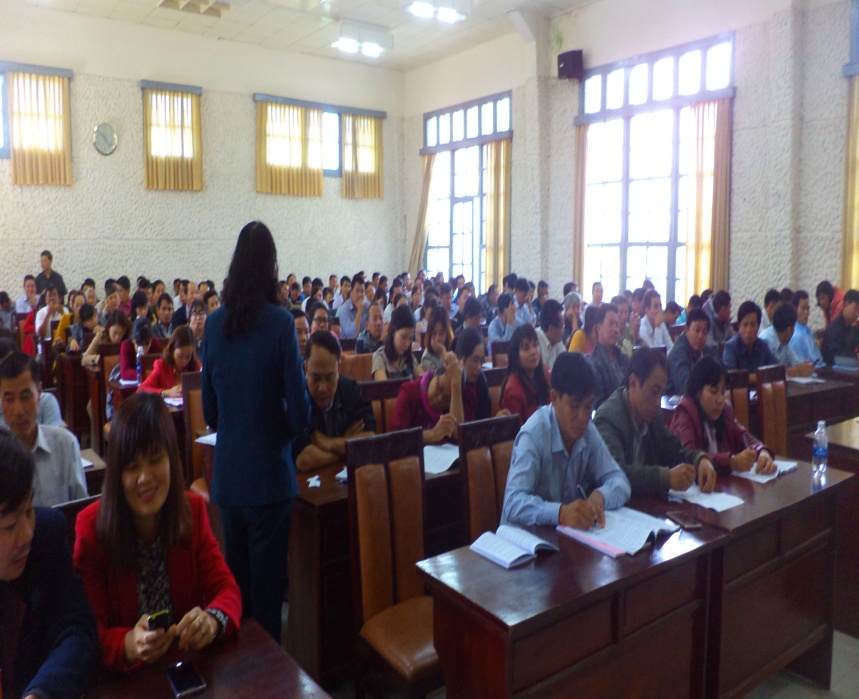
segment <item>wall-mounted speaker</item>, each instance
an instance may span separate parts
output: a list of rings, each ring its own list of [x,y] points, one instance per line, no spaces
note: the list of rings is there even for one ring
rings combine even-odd
[[[583,50],[573,50],[562,53],[558,55],[558,77],[561,79],[571,79],[582,80],[584,75]]]

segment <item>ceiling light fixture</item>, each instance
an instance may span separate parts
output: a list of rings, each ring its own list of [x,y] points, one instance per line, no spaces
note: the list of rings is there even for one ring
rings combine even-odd
[[[414,0],[407,9],[410,13],[419,18],[430,19],[434,18],[443,23],[452,24],[464,20],[471,14],[471,0]]]
[[[330,45],[345,53],[355,54],[359,52],[364,56],[370,58],[378,58],[383,51],[393,49],[393,38],[385,27],[343,20],[340,24],[340,38]]]

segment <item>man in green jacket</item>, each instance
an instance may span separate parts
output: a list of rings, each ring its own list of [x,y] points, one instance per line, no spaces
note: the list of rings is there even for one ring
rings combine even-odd
[[[666,427],[660,404],[668,380],[667,363],[664,354],[649,348],[639,348],[633,356],[624,383],[597,410],[594,422],[612,456],[625,472],[632,487],[632,494],[665,495],[669,489],[686,490],[696,481],[703,492],[712,492],[716,483],[716,473],[713,465],[703,452],[682,448],[680,441]]]

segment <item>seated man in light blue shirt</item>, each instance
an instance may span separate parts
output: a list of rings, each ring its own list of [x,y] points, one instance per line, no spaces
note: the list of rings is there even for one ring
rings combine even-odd
[[[524,525],[543,524],[562,524],[586,530],[594,525],[604,526],[604,510],[620,508],[630,497],[631,489],[628,479],[612,457],[599,433],[590,421],[593,406],[596,382],[585,356],[567,352],[558,357],[552,370],[550,405],[538,409],[521,429],[514,443],[504,500],[502,522]]]
[[[337,316],[340,320],[340,339],[355,339],[366,327],[366,317],[365,308],[367,304],[365,298],[363,277],[357,275],[352,279],[349,300],[344,302],[337,311]]]
[[[517,308],[516,317],[522,324],[529,324],[534,325],[536,322],[536,315],[529,299],[531,291],[531,286],[529,282],[526,278],[522,277],[517,280],[515,287],[515,304]]]
[[[759,334],[759,338],[767,343],[780,364],[785,365],[787,376],[810,376],[814,370],[814,365],[809,361],[800,360],[790,345],[790,341],[794,334],[794,328],[798,315],[791,304],[783,303],[775,308],[771,324]]]
[[[493,342],[502,341],[510,341],[515,329],[524,323],[517,316],[517,311],[515,303],[512,297],[509,293],[502,293],[498,298],[498,314],[494,320],[490,323],[487,331],[488,339],[489,354],[491,355],[492,347]]]
[[[43,425],[57,427],[61,427],[63,424],[60,407],[57,399],[52,393],[41,392],[39,397],[37,418],[38,424]],[[7,356],[11,354],[15,351],[15,344],[10,338],[0,337],[0,363]],[[0,429],[9,429],[3,416],[2,410],[0,410]]]
[[[809,294],[803,290],[798,290],[792,295],[791,306],[796,310],[797,318],[793,336],[790,340],[790,347],[801,361],[809,361],[815,365],[823,365],[822,355],[811,330],[808,326],[808,321],[810,310],[810,303]]]

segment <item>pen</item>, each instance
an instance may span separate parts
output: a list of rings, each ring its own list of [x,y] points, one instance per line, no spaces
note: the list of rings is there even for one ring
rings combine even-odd
[[[582,498],[582,499],[587,500],[587,496],[584,489],[581,485],[582,484],[577,484],[577,486],[576,487]]]

